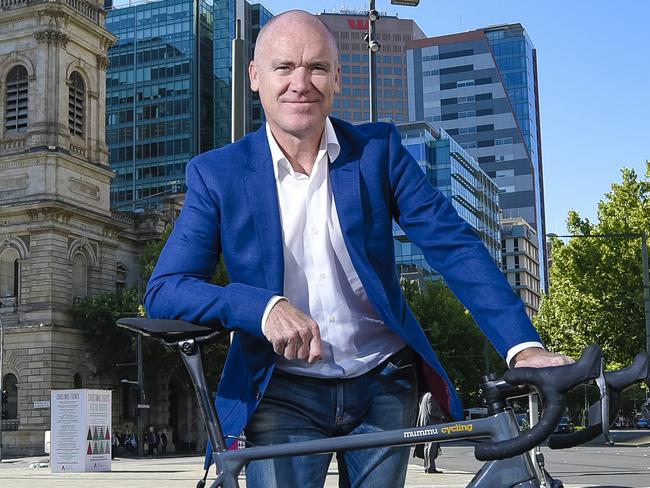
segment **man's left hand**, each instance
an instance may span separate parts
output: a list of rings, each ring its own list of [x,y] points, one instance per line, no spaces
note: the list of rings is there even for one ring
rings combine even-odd
[[[512,361],[514,367],[532,367],[536,368],[554,366],[560,366],[574,363],[575,361],[570,357],[550,352],[538,347],[531,347],[523,350],[516,354]]]

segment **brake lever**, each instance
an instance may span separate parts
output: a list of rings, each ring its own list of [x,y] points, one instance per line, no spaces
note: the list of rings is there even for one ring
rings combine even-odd
[[[602,432],[606,441],[610,445],[614,445],[614,443],[610,436],[609,429],[609,394],[605,376],[604,357],[601,357],[600,362],[600,371],[598,376],[595,381],[600,393],[600,411],[602,428]]]

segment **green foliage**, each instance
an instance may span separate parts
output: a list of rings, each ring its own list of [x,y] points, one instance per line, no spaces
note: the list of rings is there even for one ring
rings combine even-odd
[[[611,367],[628,364],[635,354],[645,349],[645,339],[641,247],[641,239],[606,237],[599,238],[578,237],[565,243],[556,237],[551,240],[551,253],[550,286],[549,295],[544,296],[535,322],[546,344],[553,350],[577,357],[588,344],[598,343],[602,346]],[[650,161],[647,165],[645,179],[640,179],[634,171],[629,169],[622,169],[622,182],[612,184],[612,189],[598,205],[598,223],[593,224],[573,210],[568,214],[567,227],[570,233],[583,236],[609,234],[650,234]]]
[[[486,342],[484,336],[476,326],[474,319],[442,281],[428,282],[422,291],[416,282],[403,281],[402,285],[405,296],[413,312],[426,334],[432,346],[438,353],[441,361],[466,405],[478,405],[478,391],[481,375],[485,374],[487,353],[487,366],[490,372],[501,372],[506,367],[503,360],[489,345],[485,351]]]
[[[163,248],[169,237],[173,228],[171,224],[166,226],[161,235],[160,240],[151,241],[146,244],[140,258],[140,268],[142,277],[142,281],[146,284],[149,280]]]
[[[115,326],[115,322],[119,317],[137,314],[140,302],[140,298],[136,289],[130,288],[120,293],[99,295],[76,302],[72,308],[73,321],[76,327],[80,328],[90,348],[93,363],[97,366],[99,375],[114,371],[116,363],[133,361],[133,334]]]

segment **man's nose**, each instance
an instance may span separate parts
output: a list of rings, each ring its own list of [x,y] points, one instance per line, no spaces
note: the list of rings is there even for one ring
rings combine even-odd
[[[299,93],[303,93],[309,90],[311,83],[311,75],[309,71],[303,67],[298,67],[300,68],[295,69],[292,75],[291,89],[295,92]]]

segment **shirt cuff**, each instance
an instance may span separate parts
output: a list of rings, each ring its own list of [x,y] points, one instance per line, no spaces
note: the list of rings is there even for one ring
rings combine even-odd
[[[264,311],[261,322],[261,331],[266,338],[266,333],[265,331],[266,327],[266,323],[271,310],[276,303],[282,300],[289,301],[286,297],[275,295],[269,300]]]
[[[512,347],[508,351],[506,358],[507,367],[511,367],[511,362],[516,354],[527,348],[534,347],[545,349],[543,345],[539,342],[524,342]]]

